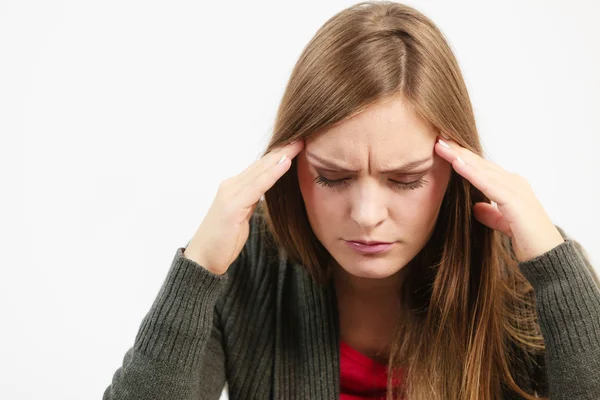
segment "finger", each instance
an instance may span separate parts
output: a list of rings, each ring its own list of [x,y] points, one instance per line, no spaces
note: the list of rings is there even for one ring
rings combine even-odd
[[[510,223],[506,220],[497,207],[492,204],[487,203],[483,202],[477,202],[473,207],[474,216],[478,221],[492,229],[497,230],[509,236],[512,236],[512,232],[510,228]]]
[[[481,169],[488,169],[495,172],[508,174],[508,171],[505,170],[500,166],[492,161],[485,158],[458,144],[450,139],[444,139],[440,142],[438,142],[439,146],[438,150],[440,150],[444,153],[441,155],[446,155],[450,156],[450,154],[461,157],[466,162],[472,165],[477,165]],[[446,143],[449,147],[445,147]]]
[[[293,145],[296,145],[296,143],[289,143],[286,145],[280,146],[275,148],[251,164],[242,172],[238,176],[238,181],[243,184],[248,184],[246,183],[250,180],[248,179],[251,175],[255,178],[262,173],[268,168],[268,165],[273,165],[275,158],[279,161],[284,153],[284,149]]]
[[[289,158],[292,159],[302,150],[304,143],[303,139],[298,141],[276,148],[251,165],[239,178],[239,183],[241,187],[251,184],[261,175],[279,162],[284,154]]]
[[[498,205],[503,206],[511,196],[512,190],[510,186],[512,179],[512,174],[500,169],[489,168],[475,158],[466,157],[463,160],[463,153],[459,156],[455,150],[446,148],[440,143],[436,149],[440,156],[450,162],[455,170],[483,193],[491,200],[497,203]]]
[[[280,163],[273,165],[265,171],[253,182],[251,184],[245,185],[236,197],[239,198],[243,206],[253,205],[253,204],[258,202],[263,195],[267,191],[288,171],[291,164],[291,159],[286,155],[285,159]]]
[[[254,213],[254,211],[258,204],[258,202],[257,202],[253,204],[250,209],[248,214],[247,218],[251,217]]]
[[[478,189],[490,200],[495,202],[500,207],[506,205],[513,196],[513,190],[510,186],[513,178],[509,175],[499,173],[485,168],[481,169],[481,165],[476,163],[473,165],[459,161],[459,157],[453,156],[454,158],[450,157],[450,163],[455,171],[470,182],[474,186]]]
[[[249,174],[256,170],[257,167],[260,167],[261,164],[264,164],[266,157],[274,157],[272,155],[282,151],[282,149],[286,146],[283,146],[275,148],[266,154],[263,155],[249,165],[241,172],[236,176],[240,182],[244,180]]]

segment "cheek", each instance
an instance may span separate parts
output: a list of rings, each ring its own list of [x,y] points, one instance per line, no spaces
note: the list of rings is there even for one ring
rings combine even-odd
[[[315,189],[313,186],[311,175],[307,168],[306,163],[299,158],[298,160],[297,171],[298,182],[303,199],[307,206],[315,202]]]
[[[332,225],[337,216],[341,210],[339,197],[332,191],[326,188],[323,188],[314,182],[315,176],[304,166],[299,162],[298,169],[298,180],[309,221],[315,232],[320,232],[321,228],[325,228]]]
[[[434,199],[433,193],[435,190],[431,188],[429,182],[425,187],[418,189],[406,196],[402,197],[397,197],[396,200],[392,200],[391,211],[390,217],[394,219],[399,224],[408,230],[421,229],[420,227],[427,224],[427,222],[431,217],[433,211],[431,210]]]
[[[300,189],[304,200],[307,206],[310,204],[324,204],[331,200],[332,197],[330,191],[322,187],[315,182],[316,176],[310,171],[308,163],[304,158],[303,152],[298,155],[297,175]]]
[[[415,199],[420,203],[421,207],[424,211],[434,211],[440,206],[449,183],[452,166],[444,160],[437,158],[434,166],[425,178],[427,180],[427,184],[421,189]]]
[[[336,192],[325,188],[323,188],[313,181],[317,177],[313,177],[310,173],[300,172],[298,178],[301,192],[308,211],[313,214],[325,214],[330,213],[334,210],[340,210],[340,198],[334,193]]]
[[[447,185],[447,179],[444,179],[443,175],[435,174],[430,174],[424,178],[428,183],[423,187],[415,190],[407,196],[400,197],[395,201],[393,206],[395,218],[408,230],[416,230],[429,229],[431,225],[435,223]]]
[[[442,170],[442,173],[434,174],[428,178],[429,183],[422,190],[417,199],[418,203],[411,207],[413,213],[408,217],[409,229],[414,229],[420,233],[418,236],[429,234],[435,226],[447,186],[449,179],[449,174],[447,178]]]

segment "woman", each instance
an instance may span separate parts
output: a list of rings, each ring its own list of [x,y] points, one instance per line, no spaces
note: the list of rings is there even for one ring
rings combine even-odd
[[[305,49],[293,71],[279,109],[273,136],[263,157],[238,175],[223,182],[211,207],[191,241],[176,252],[170,271],[130,350],[104,394],[104,399],[218,399],[226,380],[230,398],[321,399],[501,399],[514,398],[591,399],[600,396],[600,292],[598,280],[581,247],[551,222],[526,180],[483,158],[471,104],[459,67],[442,34],[428,18],[408,6],[390,2],[364,3],[345,9],[326,22]]]

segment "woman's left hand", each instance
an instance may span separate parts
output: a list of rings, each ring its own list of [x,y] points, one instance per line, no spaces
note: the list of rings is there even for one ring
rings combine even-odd
[[[439,138],[434,148],[440,156],[452,164],[455,171],[466,179],[490,199],[493,203],[480,202],[475,204],[473,208],[474,216],[478,221],[492,229],[497,230],[511,237],[513,249],[519,262],[527,261],[545,253],[565,241],[543,208],[526,179],[517,174],[508,172],[496,164],[478,155],[450,140]],[[442,139],[449,147],[443,146]]]

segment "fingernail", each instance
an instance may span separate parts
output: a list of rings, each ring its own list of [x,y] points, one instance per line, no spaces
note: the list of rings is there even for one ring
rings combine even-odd
[[[459,162],[460,163],[464,165],[466,165],[465,161],[461,158],[459,157],[457,157],[457,159]]]
[[[448,149],[452,148],[447,144],[449,143],[447,143],[441,139],[438,139],[438,141],[442,146],[448,148]]]
[[[286,155],[284,154],[277,164],[280,164],[284,162],[286,158]]]

